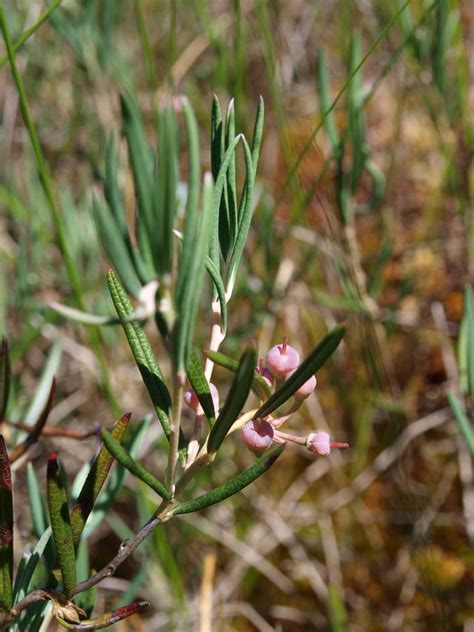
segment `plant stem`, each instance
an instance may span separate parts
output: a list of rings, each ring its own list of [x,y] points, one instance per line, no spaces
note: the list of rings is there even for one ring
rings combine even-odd
[[[12,49],[15,54],[21,47],[38,29],[49,17],[60,4],[61,4],[62,0],[53,0],[44,12],[38,19],[29,29],[25,30],[15,43],[12,44]],[[9,56],[8,54],[0,58],[0,70],[8,60]]]
[[[117,569],[135,550],[151,533],[162,521],[162,519],[154,516],[143,526],[133,538],[125,543],[122,543],[116,556],[104,567],[97,573],[86,580],[79,583],[72,592],[72,595],[82,592],[96,585],[106,578],[111,576],[115,573]]]
[[[38,174],[51,213],[67,274],[73,293],[76,304],[80,310],[87,311],[84,302],[79,277],[70,252],[63,227],[57,203],[54,196],[49,173],[43,154],[36,129],[31,116],[27,97],[23,81],[17,67],[14,50],[3,8],[0,8],[0,23],[7,50],[7,56],[9,60],[12,74],[17,90],[24,121],[27,129],[34,152]],[[119,407],[111,388],[104,355],[101,348],[99,334],[97,328],[92,327],[88,329],[90,341],[100,366],[103,389],[115,413],[119,414]]]
[[[184,381],[179,375],[175,375],[174,381],[173,398],[173,402],[170,421],[170,436],[166,485],[174,495],[175,489],[175,482],[174,484],[178,454],[181,417],[184,386]]]

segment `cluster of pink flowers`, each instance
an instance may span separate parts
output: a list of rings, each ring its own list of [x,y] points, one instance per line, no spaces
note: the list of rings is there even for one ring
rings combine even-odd
[[[318,431],[303,437],[283,432],[279,429],[298,409],[304,400],[312,394],[316,387],[317,381],[315,376],[311,376],[298,390],[293,393],[294,402],[284,415],[274,418],[270,415],[249,421],[242,429],[242,435],[245,445],[252,451],[258,455],[262,453],[273,443],[284,443],[288,441],[305,446],[309,451],[322,456],[328,455],[332,448],[346,448],[349,444],[331,441],[329,433],[322,431]],[[295,372],[300,363],[300,356],[297,350],[287,344],[287,338],[284,338],[282,345],[276,345],[269,350],[266,357],[266,367],[261,359],[256,371],[263,378],[270,388],[274,387],[275,381],[285,381]],[[196,411],[199,406],[199,401],[193,390],[188,390],[184,395],[185,402],[190,408]],[[217,389],[214,384],[210,382],[210,389],[216,413],[219,409],[219,397]]]
[[[317,381],[315,376],[311,376],[293,395],[294,402],[290,409],[283,415],[277,418],[269,416],[263,419],[253,419],[245,425],[242,431],[243,440],[247,447],[255,453],[260,454],[268,448],[273,442],[282,443],[289,441],[299,444],[305,445],[308,450],[319,455],[325,456],[329,454],[332,447],[345,448],[348,444],[331,441],[328,433],[324,431],[319,431],[310,434],[306,437],[301,437],[283,432],[278,429],[283,425],[300,406],[303,401],[312,394],[315,389]],[[295,372],[300,363],[300,356],[297,350],[287,344],[287,340],[285,337],[281,345],[276,345],[267,352],[265,368],[261,359],[257,371],[263,377],[271,388],[276,380],[285,381]]]

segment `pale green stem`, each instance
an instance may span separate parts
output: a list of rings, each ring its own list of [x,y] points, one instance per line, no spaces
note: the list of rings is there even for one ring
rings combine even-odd
[[[167,479],[167,486],[174,495],[175,491],[175,477],[178,458],[179,439],[181,422],[182,405],[184,385],[184,378],[175,374],[173,393],[173,402],[170,421],[170,437],[168,458]]]

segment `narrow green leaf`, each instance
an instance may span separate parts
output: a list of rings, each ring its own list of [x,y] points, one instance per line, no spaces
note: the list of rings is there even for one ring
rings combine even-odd
[[[54,541],[60,570],[63,581],[66,596],[69,597],[76,585],[76,563],[74,546],[68,506],[67,493],[65,488],[57,454],[53,452],[49,454],[47,469],[47,491],[48,505]]]
[[[2,336],[2,340],[0,350],[0,420],[4,419],[8,403],[10,388],[10,377],[11,371],[10,366],[9,347],[8,342],[5,336]]]
[[[109,515],[112,504],[123,486],[127,471],[123,466],[118,464],[112,469],[87,521],[81,537],[82,540],[89,538],[95,530],[103,521]],[[151,417],[149,416],[141,420],[131,432],[131,436],[124,441],[124,445],[128,452],[134,457],[138,454],[151,424]]]
[[[161,371],[155,357],[151,346],[142,327],[137,322],[132,323],[124,323],[123,327],[136,363],[146,387],[166,437],[169,438],[170,432],[168,413],[172,402]],[[123,319],[133,313],[133,308],[119,280],[114,272],[110,270],[106,275],[110,293],[119,317]]]
[[[141,283],[135,271],[134,265],[131,259],[123,236],[109,207],[94,194],[93,203],[93,212],[101,242],[107,254],[109,260],[116,270],[128,292],[138,298],[141,288]]]
[[[227,280],[227,285],[228,291],[231,291],[234,285],[238,267],[241,259],[247,238],[251,222],[253,211],[253,206],[254,168],[250,149],[245,138],[243,140],[246,168],[246,177],[242,197],[242,201],[239,210],[239,226],[229,265]]]
[[[195,116],[187,98],[183,98],[182,101],[186,124],[188,139],[188,190],[186,204],[186,221],[184,229],[183,239],[181,253],[179,263],[179,270],[188,270],[194,263],[195,252],[194,248],[197,234],[197,213],[199,201],[200,181],[201,176],[200,163],[199,133]],[[183,296],[185,275],[178,276],[178,284],[176,290],[176,303],[181,303]]]
[[[104,194],[109,207],[113,215],[118,229],[129,254],[130,258],[133,262],[137,276],[143,286],[153,278],[153,270],[148,269],[139,251],[134,248],[131,241],[126,220],[123,197],[119,187],[118,180],[119,164],[117,150],[117,139],[115,133],[111,133],[107,141],[105,156]]]
[[[255,373],[256,361],[257,363],[255,348],[251,347],[245,350],[241,358],[233,381],[223,407],[209,435],[207,446],[208,454],[214,454],[218,450],[225,438],[228,432],[240,413],[247,399]]]
[[[266,472],[283,452],[285,445],[281,445],[273,451],[267,456],[258,460],[253,466],[232,478],[225,483],[217,487],[210,492],[179,504],[173,511],[173,515],[177,515],[199,511],[224,500],[237,493],[249,485]]]
[[[465,288],[464,299],[464,319],[466,323],[466,357],[467,383],[468,392],[474,399],[474,312],[473,295],[471,286],[467,285]]]
[[[177,316],[173,339],[173,352],[176,373],[184,375],[186,362],[191,348],[198,307],[203,281],[211,224],[213,192],[212,176],[207,172],[204,176],[202,199],[202,212],[200,217],[199,228],[194,247],[194,260],[190,260],[192,264],[188,269],[179,270],[179,275],[184,277],[182,281],[178,278],[178,285],[182,286],[181,299],[177,306]]]
[[[255,181],[258,165],[260,155],[261,145],[263,135],[264,119],[265,110],[263,97],[260,96],[258,105],[256,115],[252,139],[252,145],[251,150],[253,169],[253,181]]]
[[[226,214],[228,218],[229,229],[228,242],[228,246],[225,253],[223,252],[224,259],[227,259],[227,254],[229,247],[233,246],[238,226],[237,186],[236,181],[236,162],[234,153],[231,159],[227,173],[224,201],[226,206]],[[229,147],[235,137],[235,114],[234,99],[230,99],[226,115],[225,136],[225,148]]]
[[[220,275],[219,271],[214,264],[209,256],[206,259],[206,269],[213,282],[215,290],[216,291],[220,306],[221,322],[221,329],[225,335],[227,328],[228,317],[227,306],[227,302],[224,284]]]
[[[355,70],[359,65],[362,57],[360,36],[358,33],[354,33],[351,39],[348,74],[356,73],[348,89],[348,114],[349,134],[352,150],[352,160],[350,176],[350,189],[351,193],[355,193],[367,158],[367,150],[365,142],[365,129],[363,111],[363,92],[361,76],[361,71],[355,73]]]
[[[35,472],[32,464],[30,461],[27,465],[27,484],[29,501],[34,533],[39,538],[45,531],[47,527],[47,522],[43,498]]]
[[[88,517],[92,510],[99,494],[104,484],[113,462],[113,458],[105,446],[102,446],[98,454],[93,463],[79,495],[76,503],[71,513],[71,526],[73,537],[73,541],[76,549],[79,543],[80,537]],[[126,413],[115,424],[111,434],[117,442],[122,443],[132,413]]]
[[[463,436],[472,458],[474,459],[474,432],[468,419],[457,397],[452,392],[448,394],[448,401],[458,426],[461,436]]]
[[[147,139],[143,122],[137,102],[131,93],[123,93],[120,98],[123,123],[123,128],[127,141],[130,162],[132,169],[138,206],[139,222],[147,228],[148,234],[148,244],[149,246],[151,232],[154,228],[153,215],[153,168],[154,160],[152,151]]]
[[[0,611],[8,616],[13,604],[12,586],[13,570],[13,501],[10,463],[5,443],[2,435],[0,435]]]
[[[284,403],[313,375],[314,375],[334,352],[345,334],[345,327],[337,327],[326,335],[313,351],[309,354],[292,375],[273,394],[257,411],[254,418],[263,418],[278,408]]]
[[[214,188],[212,204],[212,224],[209,245],[209,255],[216,268],[220,269],[219,227],[221,200],[226,182],[228,169],[238,143],[242,140],[243,136],[239,134],[232,142],[227,149],[222,160],[217,178],[214,178]]]
[[[22,569],[16,576],[14,590],[14,602],[15,604],[22,600],[27,594],[32,578],[40,560],[44,553],[51,539],[52,531],[51,526],[48,526],[42,534],[32,552],[28,556],[26,563]]]
[[[133,458],[121,444],[106,430],[102,430],[101,434],[106,448],[110,453],[120,464],[150,487],[161,497],[168,500],[172,499],[172,495],[158,479],[157,479]]]
[[[186,375],[192,387],[211,426],[215,423],[215,414],[214,405],[208,382],[205,376],[204,371],[197,355],[194,349],[192,349],[188,357],[186,368]]]
[[[211,113],[211,168],[214,181],[216,183],[224,154],[224,139],[222,119],[221,109],[218,97],[214,93],[213,97]]]
[[[339,152],[340,138],[335,125],[332,111],[330,111],[331,101],[329,86],[328,70],[325,52],[323,48],[320,48],[317,58],[317,86],[320,105],[321,115],[326,114],[324,121],[324,127],[334,152]]]
[[[220,352],[212,351],[206,351],[206,355],[216,364],[233,372],[236,373],[239,365],[238,361]],[[271,390],[268,384],[261,375],[255,372],[253,378],[251,388],[258,397],[263,400],[268,398],[271,394]]]
[[[177,124],[174,111],[171,106],[167,106],[158,113],[158,155],[156,181],[154,196],[154,217],[152,223],[149,227],[149,234],[152,253],[156,269],[160,275],[171,275],[173,264],[173,231],[177,205],[176,194],[178,175],[178,157]]]

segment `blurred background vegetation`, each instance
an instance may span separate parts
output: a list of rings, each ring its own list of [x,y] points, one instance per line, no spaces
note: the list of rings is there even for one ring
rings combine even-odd
[[[84,304],[95,313],[113,313],[104,275],[108,265],[100,249],[91,212],[91,193],[101,183],[106,133],[121,128],[119,94],[127,88],[136,95],[152,134],[155,107],[170,93],[188,95],[202,129],[203,164],[210,168],[209,142],[211,94],[236,101],[237,127],[250,135],[259,94],[265,99],[266,119],[253,225],[230,310],[229,334],[223,351],[237,357],[250,337],[257,338],[261,355],[284,336],[305,355],[336,322],[347,321],[348,332],[337,354],[318,375],[318,390],[291,421],[294,430],[328,429],[337,440],[350,442],[351,449],[324,459],[289,449],[264,479],[226,503],[157,531],[99,592],[100,609],[139,597],[153,602],[148,618],[132,619],[116,630],[197,630],[211,607],[214,630],[472,630],[474,625],[474,492],[472,458],[458,431],[445,395],[454,391],[472,417],[472,400],[456,353],[466,288],[474,270],[472,86],[468,63],[474,28],[471,2],[459,0],[364,1],[162,0],[8,0],[3,3],[14,42],[50,8],[46,21],[17,50],[17,60],[58,203],[60,222],[78,276]],[[118,411],[132,411],[136,423],[152,410],[120,329],[108,328],[92,339],[88,329],[65,321],[48,307],[49,300],[75,304],[55,226],[41,184],[2,42],[1,46],[0,329],[11,341],[14,382],[8,420],[29,422],[42,404],[44,377],[56,373],[59,390],[49,423],[63,428],[89,430],[97,424],[110,425]],[[139,482],[127,476],[124,489],[89,539],[92,566],[99,569],[148,517],[154,500]],[[90,459],[96,444],[93,437],[81,442],[44,437],[29,456],[42,484],[47,451],[57,447],[71,475]],[[36,540],[26,503],[26,466],[23,461],[15,470],[17,543]],[[253,460],[238,438],[226,446],[221,472],[232,474]],[[159,433],[153,420],[140,449],[142,458],[156,464]],[[121,178],[131,216],[135,197],[123,145]],[[197,333],[201,348],[207,345],[212,315],[204,310]],[[228,388],[228,375],[217,371],[218,387]]]

